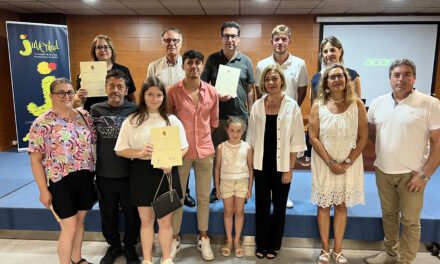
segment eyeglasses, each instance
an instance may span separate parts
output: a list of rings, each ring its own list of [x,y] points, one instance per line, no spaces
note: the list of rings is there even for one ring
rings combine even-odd
[[[180,39],[162,39],[162,41],[168,44],[173,43],[173,44],[177,44],[182,40]]]
[[[155,99],[160,99],[164,98],[164,95],[162,94],[158,94],[156,95],[152,93],[146,93],[146,95],[148,98]]]
[[[109,45],[106,45],[102,46],[97,46],[96,45],[95,50],[109,50],[110,48],[110,46]]]
[[[233,40],[236,40],[239,36],[240,35],[230,34],[226,34],[222,35],[223,38],[227,40],[230,38]]]
[[[328,79],[329,79],[333,81],[337,79],[344,79],[345,77],[345,75],[343,74],[337,74],[333,75],[328,75]]]
[[[59,98],[65,98],[67,94],[68,97],[71,97],[75,95],[75,92],[71,90],[72,91],[64,92],[66,91],[52,92],[52,94],[54,94]]]

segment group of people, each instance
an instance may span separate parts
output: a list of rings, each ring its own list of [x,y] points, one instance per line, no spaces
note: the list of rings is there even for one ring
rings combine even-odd
[[[343,65],[343,47],[334,36],[323,39],[320,48],[320,57],[325,67],[312,78],[313,101],[309,121],[309,148],[306,143],[300,106],[306,95],[308,80],[305,61],[287,52],[291,39],[290,27],[279,25],[272,30],[273,54],[258,63],[255,79],[251,59],[239,51],[240,24],[226,21],[221,28],[222,49],[210,55],[205,62],[203,53],[189,49],[180,56],[182,36],[177,28],[166,28],[161,35],[166,55],[150,64],[136,104],[134,94],[136,89],[128,68],[115,63],[116,52],[110,39],[102,34],[94,38],[91,49],[92,60],[107,61],[106,98],[87,97],[87,87],[82,87],[78,76],[76,92],[68,79],[60,78],[51,83],[52,108],[34,121],[30,131],[29,150],[33,173],[40,191],[40,200],[45,207],[50,208],[60,217],[61,232],[58,243],[59,262],[63,264],[88,263],[81,255],[85,214],[92,208],[94,176],[100,196],[99,204],[103,234],[109,247],[100,264],[112,263],[123,254],[128,263],[141,263],[134,248],[140,235],[144,264],[151,264],[155,215],[151,205],[153,199],[169,190],[169,185],[160,183],[165,175],[183,203],[185,199],[190,171],[193,167],[196,187],[198,236],[197,245],[204,260],[215,259],[208,235],[210,201],[214,197],[223,201],[226,241],[220,253],[228,257],[234,248],[236,258],[246,255],[240,239],[244,220],[244,204],[252,195],[253,184],[255,180],[256,236],[256,258],[275,259],[281,247],[290,186],[298,153],[311,150],[312,191],[311,202],[317,205],[317,222],[323,247],[315,263],[349,263],[341,250],[347,219],[347,206],[364,203],[362,151],[369,137],[376,143],[376,181],[381,202],[386,250],[364,260],[368,263],[411,263],[416,256],[420,234],[420,215],[423,204],[423,190],[440,162],[440,101],[415,90],[416,68],[410,59],[396,59],[388,69],[392,91],[371,102],[368,114],[362,101],[359,74]],[[179,126],[182,166],[156,168],[150,163],[154,147],[151,141],[151,127]],[[183,208],[156,220],[159,226],[158,237],[162,253],[161,263],[172,263],[180,249],[180,234]],[[218,94],[215,88],[219,64],[241,69],[235,97]],[[335,239],[332,252],[329,245],[330,213],[332,205],[334,209],[333,227]],[[121,243],[118,216],[120,206],[125,219],[125,235]],[[399,240],[399,224],[404,230]]]

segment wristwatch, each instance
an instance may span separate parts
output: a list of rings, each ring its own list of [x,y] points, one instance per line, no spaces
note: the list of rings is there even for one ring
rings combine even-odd
[[[419,174],[422,179],[427,182],[428,182],[430,178],[426,176],[423,172],[420,172]]]
[[[351,165],[354,163],[350,160],[352,159],[347,158],[347,160],[346,158],[344,162],[350,164]]]

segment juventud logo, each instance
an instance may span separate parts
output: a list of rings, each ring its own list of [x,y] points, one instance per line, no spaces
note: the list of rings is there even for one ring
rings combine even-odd
[[[33,52],[31,51],[35,50],[43,54],[49,52],[51,53],[56,51],[59,50],[58,42],[56,39],[54,44],[52,44],[50,40],[46,42],[40,41],[34,40],[36,41],[30,42],[27,38],[28,36],[24,34],[20,34],[20,39],[22,39],[22,43],[24,48],[24,50],[20,50],[19,53],[23,56],[28,56]]]
[[[368,58],[364,61],[363,65],[367,67],[376,66],[388,66],[393,60],[394,62],[394,58],[388,59],[382,58]]]
[[[20,36],[20,39],[22,39],[22,43],[24,48],[24,51],[20,50],[19,53],[23,56],[29,56],[32,52],[32,48],[29,40],[26,39],[28,35],[22,34]]]

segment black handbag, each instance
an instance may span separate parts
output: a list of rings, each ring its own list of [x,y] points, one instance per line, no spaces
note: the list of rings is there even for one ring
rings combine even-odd
[[[155,213],[156,217],[159,219],[173,212],[182,206],[176,190],[172,188],[172,172],[165,174],[164,173],[157,189],[155,195],[151,204]],[[166,192],[158,197],[157,196],[158,192],[165,176],[167,178],[169,187],[169,191]]]

